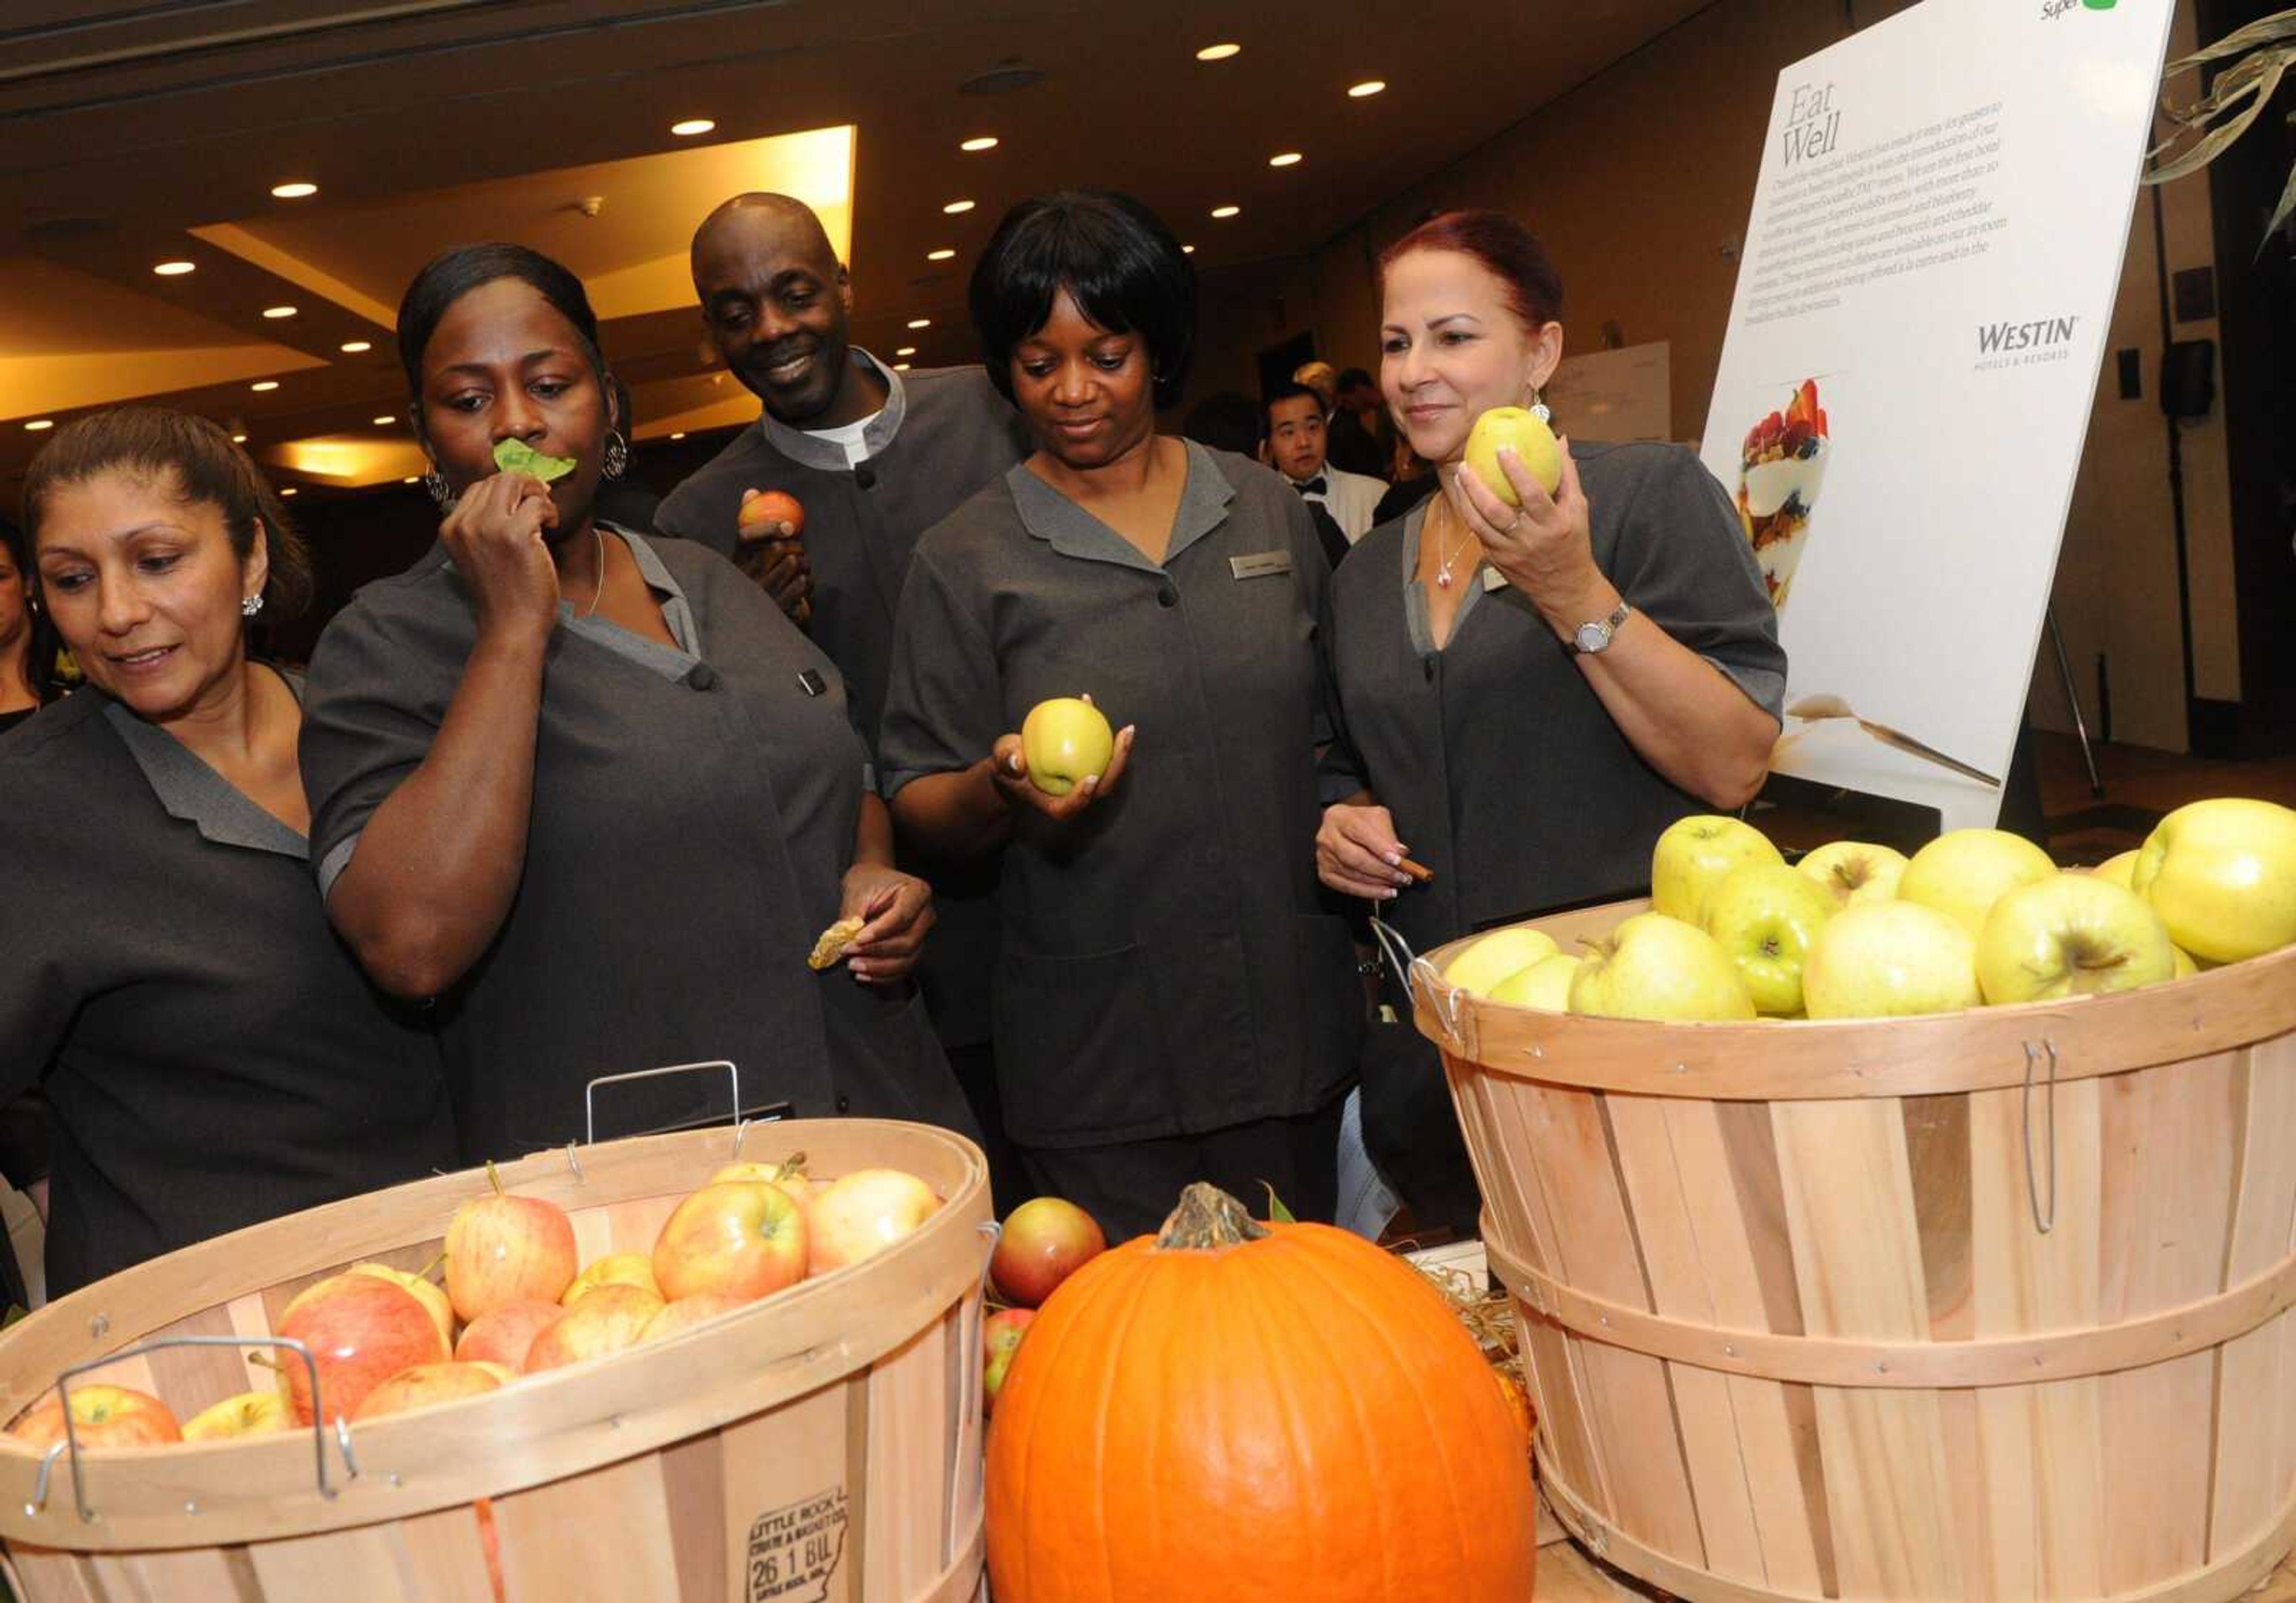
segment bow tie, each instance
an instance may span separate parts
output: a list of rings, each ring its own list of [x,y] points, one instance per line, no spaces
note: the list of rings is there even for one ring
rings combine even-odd
[[[1326,495],[1328,491],[1327,480],[1324,475],[1319,474],[1305,481],[1294,481],[1292,487],[1303,496],[1313,495]]]

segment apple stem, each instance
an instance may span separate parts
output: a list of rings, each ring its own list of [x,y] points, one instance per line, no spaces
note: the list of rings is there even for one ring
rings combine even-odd
[[[281,1371],[283,1367],[275,1356],[266,1353],[254,1353],[247,1355],[247,1362],[251,1365],[277,1372]]]
[[[775,1179],[783,1181],[802,1177],[803,1167],[807,1160],[807,1153],[799,1150],[783,1161],[776,1172]]]
[[[434,1273],[446,1263],[447,1254],[443,1250],[430,1261],[418,1272],[418,1278],[427,1280],[430,1280]]]
[[[488,1178],[495,1194],[499,1197],[504,1194],[504,1189],[502,1184],[495,1161],[490,1158],[485,1164]]]

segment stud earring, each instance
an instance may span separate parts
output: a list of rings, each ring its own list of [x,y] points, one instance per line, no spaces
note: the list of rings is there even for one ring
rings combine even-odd
[[[245,596],[242,600],[241,610],[243,617],[251,619],[260,613],[264,605],[264,597],[259,593]]]

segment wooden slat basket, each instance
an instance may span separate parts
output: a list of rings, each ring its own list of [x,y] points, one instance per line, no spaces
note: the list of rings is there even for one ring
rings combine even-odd
[[[1560,1015],[1479,1002],[1434,977],[1456,946],[1414,968],[1418,1026],[1439,1043],[1484,1197],[1488,1256],[1513,1295],[1538,1405],[1538,1462],[1557,1514],[1596,1555],[1671,1592],[1704,1603],[1782,1599],[2013,1599],[2174,1603],[2234,1599],[2266,1575],[2296,1533],[2296,948],[2134,994],[1900,1020],[1664,1025]],[[1648,904],[1636,902],[1540,921],[1567,951]]]
[[[346,1428],[80,1456],[80,1478],[20,1442],[0,1438],[0,1535],[27,1603],[132,1599],[253,1603],[488,1603],[495,1595],[486,1547],[496,1546],[504,1597],[514,1603],[610,1598],[640,1603],[952,1603],[976,1596],[982,1569],[980,1320],[990,1214],[984,1160],[971,1141],[926,1125],[824,1119],[643,1137],[541,1155],[501,1168],[504,1186],[566,1208],[585,1260],[609,1251],[648,1251],[669,1211],[746,1141],[748,1157],[778,1158],[801,1148],[817,1179],[877,1165],[914,1173],[947,1201],[916,1234],[866,1260],[660,1343],[528,1378],[496,1393]],[[266,1223],[175,1253],[77,1292],[0,1334],[0,1418],[12,1419],[67,1368],[167,1335],[262,1336],[301,1287],[360,1260],[418,1269],[436,1256],[453,1209],[488,1185],[476,1171],[434,1178]],[[90,1374],[157,1393],[180,1417],[273,1379],[235,1347],[158,1350]]]

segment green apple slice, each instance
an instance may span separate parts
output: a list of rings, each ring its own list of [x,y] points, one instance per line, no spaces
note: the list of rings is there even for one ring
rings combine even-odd
[[[527,473],[546,485],[571,473],[578,463],[577,458],[554,456],[537,452],[524,441],[514,438],[507,438],[496,444],[493,455],[501,471]]]

